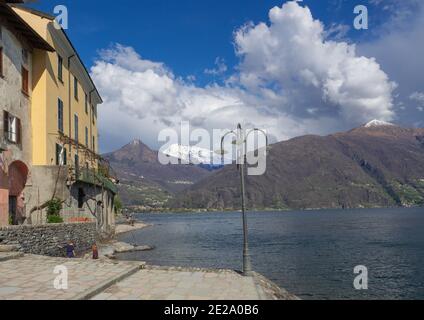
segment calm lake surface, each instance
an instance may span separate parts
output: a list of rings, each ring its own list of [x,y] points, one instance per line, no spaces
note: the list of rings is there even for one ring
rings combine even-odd
[[[261,273],[282,287],[304,299],[424,299],[424,208],[413,208],[409,209],[384,209],[328,210],[300,212],[252,212],[248,214],[249,236],[249,246],[254,270]],[[155,251],[120,254],[119,259],[140,260],[156,265],[170,265],[222,268],[241,270],[242,252],[242,239],[241,212],[229,213],[175,214],[141,214],[137,218],[154,226],[128,234],[121,235],[120,239],[127,242],[155,246]],[[356,291],[353,286],[355,275],[352,270],[358,265],[365,265],[369,270],[369,290]]]

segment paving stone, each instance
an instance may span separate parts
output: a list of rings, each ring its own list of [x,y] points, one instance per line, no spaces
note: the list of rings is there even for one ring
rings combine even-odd
[[[55,300],[72,299],[78,295],[90,290],[98,284],[113,278],[119,275],[123,272],[134,268],[134,264],[122,263],[117,264],[107,263],[100,263],[93,260],[55,258],[28,255],[25,255],[24,257],[0,262],[0,299],[17,299],[23,297],[26,299],[38,299]],[[69,288],[66,290],[56,290],[54,287],[54,279],[59,275],[54,273],[55,266],[62,265],[68,268],[68,282]]]
[[[151,267],[134,272],[136,264],[132,262],[116,262],[96,261],[88,259],[74,259],[54,258],[30,255],[26,255],[22,257],[0,262],[0,300],[5,299],[66,300],[93,296],[93,300],[239,300],[252,300],[263,299],[268,296],[258,286],[252,278],[242,276],[236,272],[220,270],[215,272],[211,270],[174,268],[168,269]],[[68,290],[56,290],[53,283],[58,274],[54,273],[55,267],[61,265],[68,269]],[[120,280],[109,287],[103,286],[115,278]]]
[[[5,286],[0,288],[0,297],[9,295],[14,294],[19,291],[19,288],[17,287],[11,287]]]
[[[106,293],[110,293],[116,299],[132,297],[139,297],[146,300],[154,299],[175,300],[187,299],[202,300],[211,300],[215,299],[234,300],[259,299],[255,284],[252,279],[245,279],[237,273],[230,272],[223,274],[214,274],[210,272],[199,271],[197,272],[188,272],[164,270],[141,270],[132,276],[105,290]],[[224,289],[229,288],[228,283],[231,283],[231,289]],[[156,281],[145,281],[152,278]]]

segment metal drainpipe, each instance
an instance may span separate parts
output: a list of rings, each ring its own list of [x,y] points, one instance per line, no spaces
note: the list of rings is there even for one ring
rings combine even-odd
[[[72,128],[71,103],[72,99],[71,90],[71,59],[76,56],[73,53],[72,55],[68,57],[68,102],[69,118],[68,120],[69,126],[68,130],[69,134],[69,138],[72,139]],[[72,161],[72,145],[70,141],[69,144],[69,161]]]

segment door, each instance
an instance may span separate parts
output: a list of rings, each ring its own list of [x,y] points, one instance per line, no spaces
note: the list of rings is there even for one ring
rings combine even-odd
[[[15,196],[9,196],[9,220],[12,225],[17,225],[17,197]]]
[[[75,173],[78,180],[80,177],[79,159],[79,157],[77,154],[74,156],[75,168]]]

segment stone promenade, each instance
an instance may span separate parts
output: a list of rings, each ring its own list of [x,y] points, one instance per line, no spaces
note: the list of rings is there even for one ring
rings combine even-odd
[[[82,259],[69,259],[6,253],[0,253],[0,300],[8,299],[13,300],[56,300],[79,299],[122,300],[237,300],[290,299],[297,298],[275,286],[259,275],[252,277],[244,277],[233,271],[227,270],[211,270],[151,267],[139,262],[116,262],[108,260],[97,261]],[[54,279],[59,275],[54,273],[54,268],[59,265],[64,266],[68,269],[68,290],[59,290],[54,288]]]

